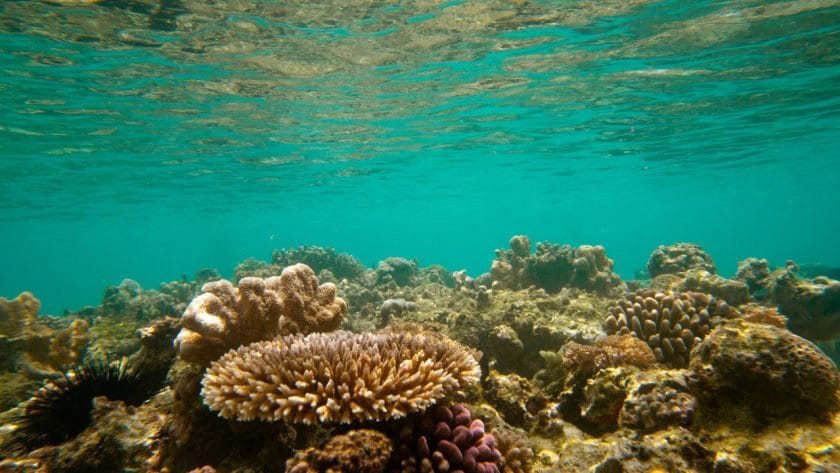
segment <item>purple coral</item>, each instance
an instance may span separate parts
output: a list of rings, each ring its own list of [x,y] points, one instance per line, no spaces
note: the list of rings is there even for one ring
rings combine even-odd
[[[496,437],[486,432],[484,424],[480,419],[472,419],[471,412],[464,406],[459,404],[450,408],[438,407],[424,417],[410,439],[404,438],[402,447],[401,463],[397,469],[404,472],[417,471],[445,473],[500,473],[503,458],[497,447]],[[416,442],[414,450],[407,447],[411,441]]]

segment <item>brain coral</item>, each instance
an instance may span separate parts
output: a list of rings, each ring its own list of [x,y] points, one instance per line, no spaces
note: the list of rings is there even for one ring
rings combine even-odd
[[[810,414],[819,416],[840,410],[840,374],[833,362],[812,343],[786,330],[769,325],[744,322],[739,320],[717,327],[692,353],[690,367],[695,373],[696,386],[694,390],[699,397],[716,405],[724,400],[748,407],[762,416],[778,417],[790,414]]]
[[[387,465],[392,449],[392,442],[383,434],[374,430],[363,429],[350,431],[343,435],[339,435],[330,439],[322,449],[310,448],[298,453],[286,462],[286,473],[319,473],[323,472],[340,473],[375,473],[382,472]]]
[[[700,269],[705,270],[712,274],[716,274],[716,267],[711,257],[705,252],[701,246],[693,243],[675,243],[677,244],[667,246],[661,245],[652,253],[647,264],[648,273],[653,277],[663,274],[672,274],[681,273],[691,269]]]
[[[240,280],[238,288],[226,280],[212,281],[203,286],[204,293],[194,298],[183,314],[181,321],[183,327],[175,342],[181,358],[187,361],[205,364],[219,357],[229,349],[257,341],[269,339],[281,334],[306,333],[336,330],[347,310],[345,300],[335,297],[336,287],[330,283],[320,285],[311,268],[301,263],[284,269],[281,276],[264,279],[249,277]]]
[[[277,420],[306,423],[343,423],[400,418],[409,413],[425,409],[450,392],[479,381],[480,369],[476,360],[467,350],[457,343],[430,335],[398,333],[360,334],[341,331],[329,333],[298,334],[252,344],[229,352],[211,364],[202,382],[204,403],[225,418]]]
[[[497,446],[496,438],[491,433],[486,433],[484,423],[479,419],[473,419],[469,410],[461,404],[448,408],[440,406],[420,419],[418,427],[401,435],[399,449],[395,454],[395,470],[404,473],[425,472],[500,473],[504,460]]]
[[[676,367],[682,367],[687,365],[689,353],[693,345],[699,342],[724,318],[730,318],[738,313],[725,302],[717,300],[707,294],[695,292],[681,292],[664,293],[651,290],[640,290],[629,294],[615,306],[610,308],[610,314],[604,322],[604,329],[609,334],[631,334],[647,342],[653,351],[657,361]]]

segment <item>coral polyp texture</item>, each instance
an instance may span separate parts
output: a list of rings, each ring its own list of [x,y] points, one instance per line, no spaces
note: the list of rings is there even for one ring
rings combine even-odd
[[[497,259],[492,262],[491,271],[494,287],[515,290],[525,289],[533,285],[550,293],[557,292],[566,287],[586,290],[605,295],[615,288],[622,287],[623,283],[619,276],[612,272],[614,265],[613,261],[607,257],[604,248],[600,246],[583,245],[577,248],[545,242],[537,243],[536,253],[530,254],[530,241],[527,236],[520,235],[510,238],[510,250],[496,250]]]
[[[330,439],[323,448],[309,448],[298,453],[286,462],[286,473],[378,473],[383,471],[386,467],[392,451],[392,442],[383,434],[374,430],[364,429],[350,431],[343,435],[339,435]]]
[[[696,373],[697,386],[694,390],[705,400],[718,404],[724,399],[750,408],[764,417],[779,417],[787,415],[806,414],[821,416],[840,411],[840,374],[833,362],[812,343],[786,330],[769,325],[736,321],[717,327],[692,353],[690,368]]]
[[[701,340],[717,325],[724,319],[736,316],[738,312],[723,301],[718,300],[708,294],[696,292],[675,292],[665,293],[652,290],[640,290],[628,295],[616,305],[609,309],[609,314],[604,323],[604,329],[609,334],[630,334],[648,343],[654,353],[656,361],[675,367],[687,366],[689,353],[692,347]]]
[[[403,333],[355,334],[343,331],[286,336],[273,340],[254,343],[229,352],[211,365],[204,376],[202,393],[205,404],[225,418],[276,420],[310,424],[321,423],[346,423],[394,419],[427,408],[443,397],[479,380],[480,370],[477,360],[461,345],[435,336]]]
[[[279,277],[263,279],[252,277],[243,278],[235,288],[228,280],[213,281],[204,285],[202,294],[193,299],[182,316],[182,329],[175,341],[181,357],[187,361],[205,364],[217,358],[230,349],[258,341],[270,339],[278,335],[332,331],[339,326],[347,310],[346,301],[337,297],[335,285],[330,283],[320,285],[312,269],[302,263],[285,268]]]
[[[461,404],[449,408],[440,406],[420,420],[416,431],[405,431],[400,440],[399,451],[395,452],[395,470],[404,473],[427,472],[500,473],[504,460],[498,448],[496,439],[492,434],[485,432],[484,422],[479,419],[473,419],[469,410]]]
[[[651,277],[655,277],[664,274],[675,274],[682,273],[691,269],[701,269],[707,271],[713,275],[716,271],[716,267],[710,255],[704,251],[702,247],[693,243],[677,243],[669,246],[661,245],[651,254],[647,264],[647,270]]]

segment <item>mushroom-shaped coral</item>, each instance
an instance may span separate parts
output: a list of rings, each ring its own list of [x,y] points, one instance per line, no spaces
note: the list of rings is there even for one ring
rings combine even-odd
[[[181,357],[187,361],[205,364],[217,358],[230,349],[258,341],[269,339],[282,334],[318,332],[336,330],[348,308],[344,300],[335,296],[335,286],[329,282],[320,286],[311,268],[300,263],[284,269],[281,276],[264,279],[249,277],[241,279],[237,289],[227,280],[212,281],[204,285],[202,294],[193,299],[182,316],[182,329],[175,342]]]
[[[716,271],[716,267],[710,255],[704,251],[702,247],[693,243],[677,243],[669,246],[660,245],[651,255],[647,264],[648,273],[653,277],[663,274],[675,274],[684,272],[693,269],[703,269],[714,275]]]
[[[343,435],[339,435],[330,439],[322,449],[310,448],[300,452],[286,462],[286,473],[378,473],[385,470],[392,450],[392,443],[385,435],[379,432],[367,429],[351,430]]]
[[[306,423],[345,423],[394,419],[426,408],[451,392],[478,381],[481,371],[476,360],[465,348],[454,342],[430,335],[398,333],[360,334],[341,331],[329,333],[315,333],[305,336],[299,334],[251,344],[229,352],[211,365],[202,382],[204,403],[225,418],[277,420]]]
[[[415,472],[430,472],[499,473],[504,460],[497,447],[496,437],[485,431],[484,423],[479,419],[473,419],[469,410],[464,406],[459,404],[451,408],[440,406],[420,420],[418,428],[414,431],[406,430],[401,436],[399,450],[395,454],[395,461],[400,463],[395,469],[404,473]]]
[[[736,311],[724,301],[717,300],[708,294],[693,292],[681,292],[664,293],[651,290],[640,290],[629,294],[615,306],[610,308],[610,314],[604,322],[604,328],[608,334],[631,334],[642,340],[646,341],[654,352],[657,361],[676,367],[686,366],[691,348],[702,339],[724,318],[730,318],[737,315]]]

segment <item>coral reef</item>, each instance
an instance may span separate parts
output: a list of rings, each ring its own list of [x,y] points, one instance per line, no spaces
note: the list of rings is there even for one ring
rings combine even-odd
[[[690,269],[682,273],[682,279],[677,283],[671,286],[671,289],[678,292],[702,292],[713,296],[717,299],[725,301],[729,304],[735,306],[739,306],[750,301],[750,293],[748,285],[746,283],[736,279],[727,279],[702,269]]]
[[[485,399],[496,407],[506,422],[519,427],[531,427],[536,421],[536,416],[548,403],[545,394],[527,379],[514,373],[504,374],[504,375],[492,369],[482,382]]]
[[[771,274],[767,259],[748,258],[738,263],[737,271],[734,279],[744,282],[748,287],[750,295],[766,289],[767,284],[766,280]]]
[[[459,404],[450,408],[438,406],[420,420],[413,429],[404,429],[396,443],[394,458],[394,470],[406,473],[421,472],[455,472],[474,473],[479,472],[500,473],[503,459],[494,436],[486,432],[484,423],[479,419],[473,419],[469,410],[463,405]]]
[[[798,268],[794,263],[790,262],[785,268],[776,270],[766,278],[768,297],[773,304],[777,305],[780,311],[788,317],[788,328],[792,331],[811,340],[820,341],[830,340],[840,337],[840,282],[820,276],[811,280],[798,277]]]
[[[290,249],[273,250],[271,263],[269,263],[250,258],[243,261],[235,268],[234,275],[235,282],[247,277],[268,278],[274,276],[279,276],[284,268],[300,263],[307,265],[318,275],[319,279],[329,282],[337,282],[343,279],[356,279],[365,274],[366,268],[362,263],[352,256],[346,253],[338,253],[334,248],[324,248],[316,246],[302,246]]]
[[[309,448],[303,451],[296,453],[294,457],[286,462],[286,473],[378,473],[383,471],[386,467],[392,451],[392,442],[383,434],[374,430],[364,429],[350,431],[345,434],[332,437],[323,448]]]
[[[182,359],[192,362],[206,364],[232,348],[284,334],[336,330],[348,309],[344,300],[335,296],[336,288],[332,283],[319,284],[311,268],[301,263],[284,269],[280,276],[263,279],[251,277],[240,279],[238,289],[225,279],[209,283],[203,287],[204,293],[193,299],[182,316],[182,328],[176,339],[176,345]]]
[[[686,384],[679,379],[666,379],[664,383],[646,382],[641,383],[630,392],[624,401],[619,418],[619,424],[624,427],[647,433],[663,429],[669,426],[676,426],[689,427],[693,420],[697,402],[695,397],[690,393]]]
[[[551,293],[555,293],[566,287],[582,289],[605,295],[616,289],[622,289],[624,285],[619,276],[612,272],[614,264],[606,255],[603,247],[583,245],[575,249],[568,245],[558,245],[551,243],[538,243],[535,255],[530,253],[530,242],[527,236],[520,235],[510,238],[510,250],[496,250],[497,256],[491,267],[491,274],[493,278],[493,287],[514,290],[525,289],[532,285]]]
[[[689,292],[662,293],[654,290],[640,290],[629,294],[616,305],[610,308],[610,314],[604,322],[604,329],[609,334],[631,334],[647,342],[653,350],[657,361],[676,367],[687,366],[690,349],[708,334],[722,320],[736,316],[737,312],[725,302],[703,293]]]
[[[399,286],[406,286],[410,284],[418,271],[417,262],[408,260],[404,258],[394,257],[389,257],[384,260],[379,262],[376,270],[377,280],[377,284],[383,285],[392,281]]]
[[[651,255],[647,264],[647,270],[651,277],[656,277],[663,274],[675,274],[682,273],[691,269],[702,269],[712,274],[716,274],[716,267],[711,257],[705,252],[701,246],[693,243],[677,243],[669,246],[660,245]]]
[[[696,374],[694,390],[705,404],[711,406],[736,403],[750,410],[758,417],[779,417],[789,415],[802,415],[825,416],[840,410],[840,375],[832,361],[811,342],[786,330],[765,324],[757,324],[741,321],[734,321],[716,328],[692,353],[690,367]]]
[[[401,333],[361,334],[340,331],[332,333],[288,336],[272,341],[260,342],[231,351],[210,366],[203,380],[202,395],[206,404],[225,418],[279,420],[307,423],[346,423],[399,418],[428,407],[444,396],[478,381],[480,370],[477,362],[469,352],[456,343],[432,336]]]
[[[633,336],[627,335],[611,335],[598,340],[594,345],[585,345],[570,341],[557,352],[540,352],[546,363],[546,368],[541,377],[550,381],[559,380],[561,385],[568,385],[590,377],[603,368],[627,365],[631,365],[645,368],[653,365],[655,361],[653,352],[647,343]]]

